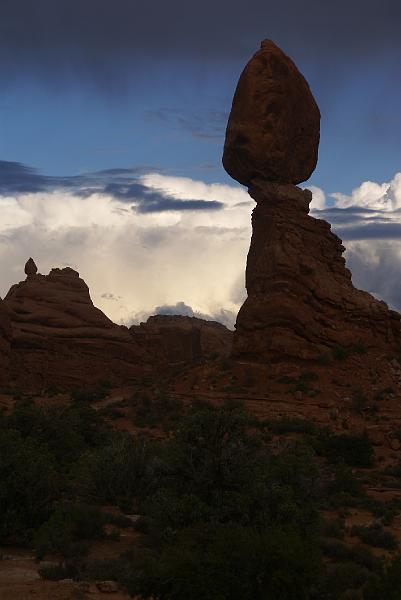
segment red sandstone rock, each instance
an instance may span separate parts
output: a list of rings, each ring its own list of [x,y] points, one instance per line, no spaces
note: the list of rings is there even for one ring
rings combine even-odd
[[[27,276],[35,276],[38,270],[36,265],[33,259],[30,257],[25,265],[24,271]]]
[[[241,75],[237,86],[227,127],[223,158],[223,166],[230,175],[244,185],[250,185],[254,178],[261,177],[267,180],[285,183],[299,183],[308,179],[316,167],[320,130],[320,112],[306,81],[293,62],[271,40],[266,40],[261,43],[261,48],[248,63]]]
[[[249,193],[257,203],[252,215],[253,233],[247,261],[246,282],[248,296],[238,315],[234,340],[234,355],[253,360],[282,360],[287,357],[305,359],[317,359],[336,346],[349,350],[353,348],[390,350],[401,343],[401,328],[400,315],[366,292],[358,290],[352,284],[350,271],[346,268],[341,240],[331,231],[328,222],[308,216],[311,193],[291,185],[282,185],[259,181],[250,188]]]
[[[135,334],[141,345],[145,346],[157,361],[170,364],[195,362],[202,359],[228,356],[231,350],[232,342],[232,332],[223,325],[213,321],[207,321],[199,318],[176,315],[158,315],[149,317],[146,323],[131,327],[130,331]]]
[[[4,301],[10,314],[13,328],[13,341],[11,370],[13,379],[19,383],[20,387],[40,389],[56,385],[64,387],[78,387],[88,384],[93,384],[103,379],[119,383],[122,377],[126,381],[136,376],[146,360],[146,353],[142,351],[126,328],[115,324],[93,305],[87,285],[72,268],[67,267],[63,269],[52,269],[49,275],[29,273],[26,280],[11,287]]]

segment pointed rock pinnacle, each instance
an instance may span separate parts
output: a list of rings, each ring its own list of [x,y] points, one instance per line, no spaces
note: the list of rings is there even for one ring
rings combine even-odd
[[[24,270],[27,277],[29,277],[35,275],[37,275],[36,274],[38,270],[36,265],[33,259],[30,257],[28,261],[26,262]]]

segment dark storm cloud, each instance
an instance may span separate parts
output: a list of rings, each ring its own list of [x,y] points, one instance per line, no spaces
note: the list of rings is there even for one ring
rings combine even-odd
[[[363,0],[328,2],[317,0],[284,0],[280,2],[265,0],[251,0],[245,5],[242,0],[206,0],[197,3],[186,0],[159,0],[155,2],[143,0],[3,0],[0,4],[0,50],[2,75],[11,78],[17,77],[18,69],[36,69],[54,81],[63,74],[74,72],[78,76],[102,74],[102,83],[106,86],[118,75],[120,66],[132,66],[132,60],[173,58],[181,60],[185,70],[185,61],[195,58],[204,61],[220,59],[242,60],[253,51],[260,40],[269,37],[278,42],[296,59],[313,57],[314,63],[327,70],[338,60],[375,56],[390,48],[400,49],[399,25],[401,16],[401,5],[398,0]]]
[[[36,170],[23,164],[18,162],[0,161],[0,194],[25,193],[41,191],[47,189],[48,183],[48,178],[39,174]]]
[[[208,210],[218,210],[223,208],[223,203],[216,201],[196,200],[188,199],[180,200],[159,190],[152,189],[134,179],[143,172],[142,168],[122,169],[111,169],[98,172],[68,177],[44,176],[34,169],[20,163],[5,161],[0,161],[0,195],[13,195],[21,193],[50,191],[58,189],[66,189],[79,196],[86,198],[96,193],[110,195],[121,202],[130,204],[132,209],[140,213],[151,213],[171,211]]]
[[[389,223],[373,222],[375,223],[363,224],[353,227],[341,227],[335,228],[336,234],[341,238],[348,241],[381,239],[384,240],[386,239],[401,240],[401,223]]]

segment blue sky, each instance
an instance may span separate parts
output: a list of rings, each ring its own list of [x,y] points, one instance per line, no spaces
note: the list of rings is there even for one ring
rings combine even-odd
[[[3,0],[0,6],[0,267],[0,296],[19,278],[25,256],[35,254],[43,271],[67,263],[81,270],[98,305],[116,320],[139,318],[159,306],[189,305],[202,314],[235,314],[244,297],[243,272],[250,233],[249,217],[252,206],[244,190],[223,171],[221,160],[225,126],[235,86],[243,67],[265,37],[273,39],[291,56],[308,81],[322,113],[319,165],[307,185],[314,186],[314,209],[321,209],[347,241],[348,264],[355,267],[355,281],[401,309],[401,289],[382,278],[401,269],[400,227],[401,181],[395,175],[401,171],[401,38],[399,34],[401,7],[397,0],[358,0],[327,3],[315,0],[271,2],[265,0],[205,2],[121,0]],[[222,269],[229,275],[218,283]]]
[[[221,182],[230,180],[220,165],[225,125],[235,83],[248,56],[242,60],[204,63],[197,61],[183,65],[175,61],[162,61],[149,67],[142,65],[137,80],[125,74],[121,92],[107,90],[76,78],[70,78],[53,85],[39,78],[21,77],[4,87],[0,104],[0,155],[3,160],[17,161],[40,169],[43,173],[55,175],[72,175],[114,167],[149,166],[174,174]],[[329,191],[349,192],[365,179],[388,180],[400,167],[401,116],[398,106],[401,93],[400,84],[389,68],[378,61],[356,67],[353,75],[338,73],[336,79],[321,82],[309,61],[305,60],[299,66],[307,76],[322,111],[322,129],[318,166],[310,182]],[[255,39],[249,54],[258,47],[259,40]]]

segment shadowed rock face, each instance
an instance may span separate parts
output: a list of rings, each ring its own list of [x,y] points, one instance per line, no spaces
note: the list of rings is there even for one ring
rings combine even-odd
[[[387,305],[353,286],[350,272],[346,267],[342,254],[344,250],[340,238],[331,232],[329,222],[308,216],[311,192],[289,185],[271,184],[261,181],[250,188],[249,193],[257,203],[252,215],[253,233],[247,261],[246,282],[248,296],[238,315],[234,340],[234,355],[254,360],[293,358],[310,360],[317,359],[335,347],[350,349],[357,347],[383,349],[397,346],[401,339],[400,314],[388,309]]]
[[[141,350],[126,328],[116,325],[93,305],[87,285],[72,268],[67,267],[63,269],[52,269],[48,275],[35,274],[31,268],[26,280],[12,286],[3,302],[10,313],[13,329],[11,374],[13,379],[20,382],[21,386],[32,389],[42,389],[51,385],[77,387],[107,379],[119,383],[122,377],[126,381],[135,376],[146,361],[146,353]]]
[[[223,158],[224,168],[232,177],[244,185],[250,185],[254,178],[262,178],[269,181],[297,184],[308,179],[316,167],[320,132],[320,112],[306,81],[293,62],[271,40],[266,40],[261,43],[261,48],[248,63],[240,77],[235,93],[227,127]]]
[[[165,364],[190,363],[209,358],[226,357],[230,354],[232,345],[232,332],[223,325],[219,323],[191,317],[175,315],[157,315],[149,317],[146,323],[142,323],[138,326],[132,326],[130,330],[143,347],[147,348],[155,360]]]

